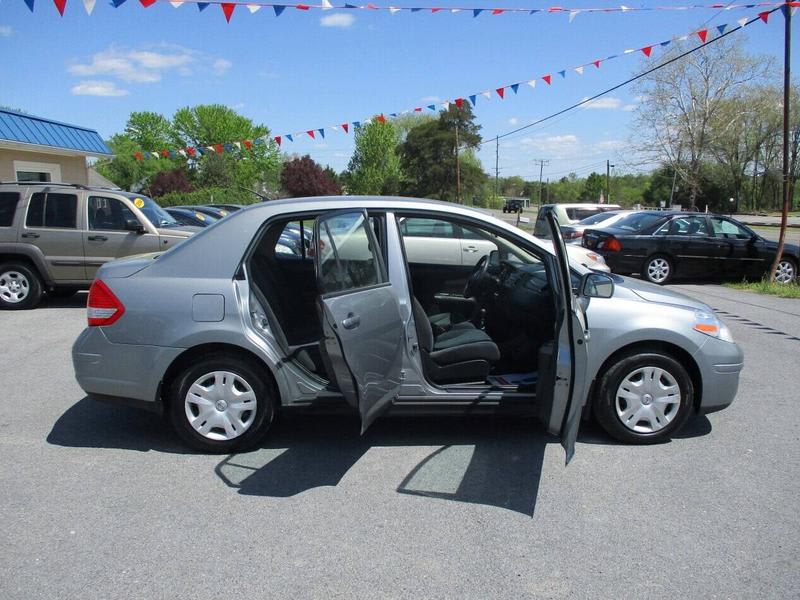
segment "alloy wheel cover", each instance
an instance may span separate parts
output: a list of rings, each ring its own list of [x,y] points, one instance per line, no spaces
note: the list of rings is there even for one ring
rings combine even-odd
[[[28,295],[30,291],[30,283],[25,275],[16,270],[10,270],[0,273],[0,299],[12,304],[22,302]]]

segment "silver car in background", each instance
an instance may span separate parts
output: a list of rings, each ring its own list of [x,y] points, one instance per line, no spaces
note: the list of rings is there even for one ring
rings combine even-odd
[[[553,242],[543,242],[508,224],[465,207],[436,201],[380,197],[326,197],[268,202],[240,210],[166,253],[125,259],[101,267],[88,299],[88,326],[73,345],[73,358],[77,381],[90,397],[136,405],[165,413],[184,442],[202,451],[225,452],[253,447],[265,436],[277,411],[316,406],[349,406],[360,414],[363,431],[384,412],[461,412],[496,411],[538,415],[551,433],[559,436],[570,461],[581,419],[593,414],[611,436],[628,443],[652,443],[671,438],[693,414],[713,412],[730,405],[736,393],[744,356],[726,327],[704,303],[636,280],[595,272],[569,260],[556,220],[548,216]],[[414,238],[444,227],[465,231],[480,255],[477,260],[456,258],[452,243],[443,243],[439,255],[430,247],[416,254]],[[292,254],[280,249],[289,228],[303,241]]]

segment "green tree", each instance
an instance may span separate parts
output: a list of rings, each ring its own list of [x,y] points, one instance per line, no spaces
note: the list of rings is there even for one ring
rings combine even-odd
[[[131,140],[139,146],[139,150],[150,152],[154,151],[159,152],[173,147],[176,136],[176,132],[171,122],[161,114],[146,111],[144,112],[132,112],[127,121],[124,132]]]
[[[355,130],[355,149],[348,166],[349,173],[348,188],[349,193],[359,195],[390,195],[398,193],[401,179],[400,161],[396,151],[398,141],[396,129],[390,123],[373,120],[368,124]]]
[[[581,195],[582,199],[588,202],[598,202],[601,193],[606,194],[604,192],[606,183],[604,177],[595,172],[593,172],[586,178]]]

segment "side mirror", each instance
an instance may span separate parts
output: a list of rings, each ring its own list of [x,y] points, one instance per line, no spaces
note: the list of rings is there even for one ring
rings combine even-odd
[[[612,298],[614,291],[614,283],[612,278],[608,274],[592,272],[583,276],[580,288],[580,294],[585,297],[593,298]]]
[[[127,219],[125,222],[125,230],[130,231],[134,231],[139,234],[145,234],[145,229],[138,220],[134,219]]]

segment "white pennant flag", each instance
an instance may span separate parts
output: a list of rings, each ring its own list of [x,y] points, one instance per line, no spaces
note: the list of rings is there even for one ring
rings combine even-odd
[[[234,146],[235,145],[237,149],[241,150],[241,143],[237,141],[238,142],[234,142]]]
[[[578,10],[570,10],[569,13],[569,23],[572,23],[573,21],[580,11]]]
[[[740,27],[744,27],[747,24],[748,20],[747,18],[742,18],[737,21]]]
[[[627,6],[623,5],[621,5],[620,8],[622,12],[626,12],[630,10]]]
[[[533,80],[529,80],[527,83],[530,87],[535,88],[536,86],[536,81],[535,79]]]
[[[687,35],[683,35],[685,36],[681,36],[674,39],[677,41],[683,41],[687,40],[689,36]]]
[[[583,66],[579,66],[574,69],[577,74],[582,75],[584,71],[584,67]]]
[[[247,7],[250,13],[253,14],[260,10],[262,7],[261,5],[253,4],[248,4]]]
[[[83,3],[86,11],[88,15],[91,15],[96,3],[96,0],[83,0]]]
[[[182,157],[186,157],[187,155],[186,151],[182,149],[178,151],[178,155],[179,153]]]
[[[174,1],[170,1],[169,3],[175,8],[179,8],[185,2],[177,0],[176,0]]]
[[[792,7],[791,6],[790,11],[791,16],[794,16],[797,10],[797,7]]]
[[[331,2],[328,0],[322,0],[321,4],[322,10],[329,10],[333,8]]]
[[[152,156],[155,158],[159,158],[159,154],[156,152],[151,152]]]
[[[215,150],[213,146],[207,146],[206,149],[211,152],[215,152]]]
[[[453,8],[452,10],[451,8],[451,13],[453,13],[453,14],[461,12],[462,9],[458,8]]]
[[[390,6],[388,9],[391,14],[394,14],[403,9],[395,7]]]
[[[339,129],[339,127],[335,125],[331,126],[329,126],[329,128],[335,131],[338,131]]]
[[[491,99],[491,91],[485,91],[480,94],[487,99]]]
[[[450,102],[448,101],[444,101],[441,105],[444,110],[448,110],[449,108]]]
[[[633,49],[625,49],[623,52],[623,54],[627,54],[635,52],[635,50]]]

